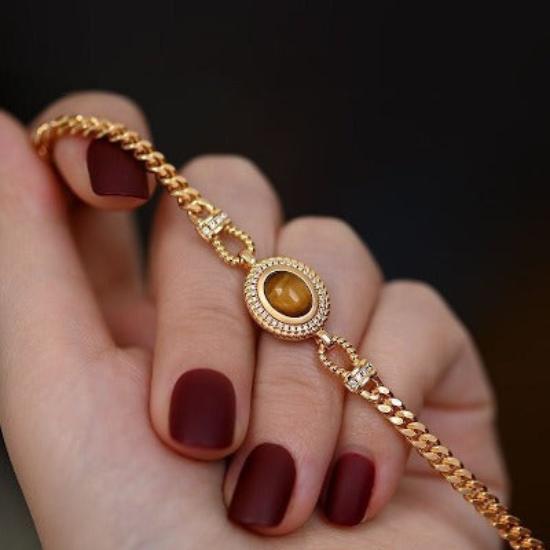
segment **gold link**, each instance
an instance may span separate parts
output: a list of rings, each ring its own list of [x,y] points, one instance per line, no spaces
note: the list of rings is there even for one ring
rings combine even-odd
[[[256,259],[254,255],[250,253],[248,249],[247,249],[240,251],[239,255],[244,263],[249,268],[253,267],[256,263]]]
[[[366,365],[366,360],[360,358],[351,344],[342,338],[329,335],[322,329],[316,335],[318,346],[319,359],[326,368],[343,379],[346,386],[349,390],[360,395],[391,423],[394,427],[429,464],[437,472],[459,493],[476,508],[479,514],[487,518],[497,529],[500,536],[509,542],[512,548],[535,550],[544,550],[545,546],[541,541],[532,537],[530,530],[520,525],[519,520],[509,514],[507,508],[498,501],[497,497],[488,492],[487,487],[477,480],[469,470],[465,469],[460,460],[453,456],[450,450],[440,443],[439,439],[428,431],[427,427],[416,419],[415,415],[405,407],[401,400],[395,398],[389,389],[383,385],[380,378],[372,366],[372,373],[366,381],[361,381],[362,386],[359,391],[354,387],[348,385],[350,373],[356,371],[359,365]],[[337,345],[347,354],[354,369],[350,371],[338,366],[327,357],[328,348]]]
[[[220,234],[228,235],[240,241],[244,246],[244,250],[242,250],[237,254],[230,253],[219,236],[215,237],[211,240],[211,243],[219,257],[228,265],[249,268],[250,264],[245,259],[247,253],[250,257],[254,257],[255,246],[250,236],[243,231],[231,224],[227,224],[223,228]],[[246,252],[245,256],[242,255]]]
[[[316,333],[317,342],[319,343],[323,343],[327,349],[330,349],[333,345],[334,344],[332,336],[326,331],[326,330],[322,329]]]
[[[328,335],[325,331],[317,331],[318,356],[321,363],[330,371],[344,379],[347,388],[356,392],[360,392],[369,379],[374,373],[374,368],[364,360],[359,358],[355,349],[348,341],[341,337]],[[339,366],[328,357],[328,351],[335,347],[339,347],[346,355],[351,365],[352,370]]]

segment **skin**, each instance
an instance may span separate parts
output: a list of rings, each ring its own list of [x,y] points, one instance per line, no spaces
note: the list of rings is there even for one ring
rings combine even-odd
[[[138,242],[129,212],[144,200],[94,195],[86,168],[86,140],[66,137],[55,146],[54,161],[61,178],[37,158],[28,141],[28,130],[6,113],[0,113],[0,317],[0,422],[9,453],[45,549],[160,549],[231,548],[338,549],[497,548],[500,544],[492,529],[410,450],[388,424],[358,398],[345,394],[339,384],[318,366],[313,344],[287,344],[255,330],[241,301],[242,272],[223,266],[167,195],[161,199],[147,256],[147,278],[140,273]],[[210,156],[192,160],[182,171],[205,196],[228,211],[236,224],[255,236],[259,258],[279,253],[299,258],[320,272],[331,293],[333,308],[327,329],[347,337],[377,366],[384,382],[504,501],[507,482],[493,424],[495,402],[470,335],[432,288],[415,281],[385,282],[375,260],[353,230],[339,219],[303,218],[284,224],[276,194],[259,170],[247,160],[230,156]],[[218,451],[182,447],[169,437],[168,410],[173,385],[184,371],[199,367],[215,368],[230,377],[238,397],[234,444]],[[226,512],[244,459],[257,444],[267,441],[284,445],[296,460],[297,481],[287,513],[279,526],[248,531],[227,521]],[[336,527],[323,518],[316,505],[332,459],[349,450],[360,452],[375,461],[376,480],[365,522],[353,528]],[[41,114],[35,123],[63,113],[95,114],[112,118],[148,136],[145,119],[133,102],[113,94],[90,92],[64,97]]]

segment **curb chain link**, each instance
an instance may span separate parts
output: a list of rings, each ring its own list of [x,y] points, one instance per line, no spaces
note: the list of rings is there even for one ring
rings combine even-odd
[[[132,153],[135,158],[143,163],[148,172],[154,174],[157,180],[176,201],[180,209],[186,211],[197,229],[205,214],[221,211],[203,198],[198,190],[190,186],[186,179],[178,173],[175,167],[167,162],[163,154],[155,149],[149,141],[141,138],[136,132],[128,130],[124,125],[93,116],[73,115],[75,116],[63,115],[38,127],[34,134],[34,144],[40,156],[48,159],[51,152],[51,146],[56,139],[65,136],[77,136],[96,139],[106,139],[117,144],[124,150]],[[250,235],[235,227],[228,218],[218,232],[207,238],[217,254],[228,265],[248,268],[253,261],[255,247]],[[244,248],[237,255],[229,251],[221,238],[223,233],[241,242]],[[204,238],[204,233],[199,232]]]
[[[478,513],[487,519],[503,539],[507,541],[513,550],[545,550],[543,542],[533,537],[531,531],[521,525],[520,519],[512,515],[509,511],[485,485],[476,479],[473,473],[465,467],[439,439],[405,407],[402,401],[395,397],[389,388],[384,385],[375,368],[364,359],[360,358],[354,347],[346,340],[339,336],[333,336],[322,330],[316,334],[319,360],[324,367],[343,380],[345,386],[348,390],[361,396],[383,416],[429,464],[437,472],[467,501],[472,504]],[[352,368],[341,367],[328,358],[328,351],[336,347],[345,352]],[[369,369],[368,373],[360,378],[357,386],[350,386],[349,382],[366,364]]]

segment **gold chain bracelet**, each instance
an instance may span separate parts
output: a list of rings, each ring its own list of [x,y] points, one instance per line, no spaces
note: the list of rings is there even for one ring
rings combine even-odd
[[[60,137],[72,135],[95,139],[105,139],[132,153],[176,200],[179,207],[186,212],[201,237],[210,243],[220,258],[229,265],[241,267],[248,271],[244,283],[244,299],[252,318],[264,329],[278,337],[292,341],[298,341],[311,338],[317,343],[319,362],[340,379],[348,390],[359,395],[375,408],[446,481],[484,516],[513,549],[544,549],[544,542],[532,537],[531,532],[467,469],[403,404],[383,383],[374,366],[358,355],[354,347],[342,337],[331,335],[324,328],[330,309],[329,295],[323,282],[313,269],[296,259],[285,257],[275,257],[259,260],[255,258],[255,246],[250,236],[235,226],[225,213],[203,198],[149,142],[120,124],[91,116],[62,116],[41,125],[34,133],[34,143],[40,156],[48,158],[54,141]],[[279,276],[291,277],[306,293],[307,298],[301,311],[289,311],[269,299],[268,286]],[[350,363],[347,367],[338,366],[329,356],[330,351],[339,347]],[[223,240],[228,238],[239,240],[242,246],[240,253],[231,253]]]

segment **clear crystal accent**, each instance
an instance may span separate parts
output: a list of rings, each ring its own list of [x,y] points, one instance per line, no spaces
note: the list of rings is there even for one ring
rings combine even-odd
[[[206,218],[200,222],[199,228],[200,232],[204,237],[209,238],[219,233],[223,228],[223,227],[228,220],[228,215],[224,212],[220,212]]]
[[[345,383],[348,389],[355,392],[359,391],[369,380],[369,374],[371,370],[370,365],[367,365],[360,367],[355,368],[347,377]]]

